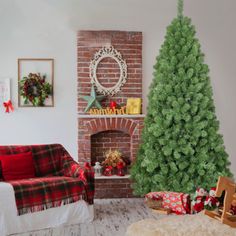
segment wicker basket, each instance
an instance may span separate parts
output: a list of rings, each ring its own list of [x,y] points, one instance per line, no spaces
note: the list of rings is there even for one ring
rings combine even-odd
[[[158,200],[154,200],[152,199],[146,198],[146,203],[149,208],[154,209],[158,209],[162,207],[162,199]]]

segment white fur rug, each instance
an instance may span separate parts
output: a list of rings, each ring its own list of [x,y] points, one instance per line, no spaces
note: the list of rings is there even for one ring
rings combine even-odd
[[[164,218],[159,220],[151,219],[147,219],[139,221],[130,225],[127,229],[126,236],[182,236],[236,236],[236,229],[228,226],[201,213],[196,215],[174,216],[168,216]]]

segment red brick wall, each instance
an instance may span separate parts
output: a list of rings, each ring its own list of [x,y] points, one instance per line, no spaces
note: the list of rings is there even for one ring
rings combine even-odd
[[[142,98],[142,32],[112,31],[78,31],[77,55],[78,59],[77,69],[78,77],[78,97],[77,106],[79,115],[85,115],[84,110],[87,104],[80,96],[89,95],[91,90],[91,80],[89,76],[89,69],[90,63],[93,58],[95,53],[105,46],[108,47],[112,46],[121,54],[127,65],[127,82],[121,87],[121,91],[113,96],[108,96],[101,105],[107,107],[111,100],[116,102],[121,105],[125,105],[128,97],[133,97]],[[143,117],[132,117],[112,116],[97,117],[88,115],[78,117],[78,162],[94,162],[95,160],[104,161],[103,152],[110,148],[118,149],[132,161],[136,158],[137,151],[139,146],[141,131],[143,127]],[[132,197],[132,191],[130,186],[131,182],[128,178],[124,179],[115,179],[111,177],[110,179],[96,179],[95,184],[95,198],[101,198],[124,197]],[[116,61],[105,57],[99,64],[97,70],[97,77],[100,83],[105,87],[110,87],[115,85],[119,78],[119,69]]]
[[[111,100],[115,100],[119,104],[126,104],[127,97],[135,97],[142,98],[142,32],[110,31],[78,31],[78,66],[77,64],[78,71],[78,111],[80,114],[84,114],[84,110],[86,106],[86,102],[81,97],[90,93],[91,87],[89,73],[89,68],[90,62],[93,58],[95,53],[105,46],[113,46],[117,51],[121,53],[122,57],[126,62],[127,66],[127,82],[123,86],[120,92],[112,97],[108,97],[102,105],[107,106]],[[118,79],[119,75],[118,64],[114,61],[116,60],[104,58],[98,66],[98,78],[100,83],[104,86],[113,86]]]
[[[130,179],[96,179],[95,182],[95,198],[129,198],[133,197],[131,186],[131,182],[132,183]]]
[[[97,69],[97,73],[96,73],[98,81],[105,87],[111,87],[118,82],[120,75],[120,69],[118,65],[114,59],[110,58],[105,58],[99,62]],[[104,75],[105,73],[105,77]]]

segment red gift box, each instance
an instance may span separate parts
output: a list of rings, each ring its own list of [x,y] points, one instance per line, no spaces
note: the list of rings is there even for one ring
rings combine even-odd
[[[171,210],[171,212],[178,214],[189,214],[190,212],[190,198],[189,194],[174,192],[168,192],[164,191],[162,192],[151,192],[147,194],[146,193],[146,198],[148,198],[154,200],[158,200],[162,199],[162,207]]]

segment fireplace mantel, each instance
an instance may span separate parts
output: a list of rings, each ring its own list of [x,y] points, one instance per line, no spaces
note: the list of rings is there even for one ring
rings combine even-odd
[[[147,115],[144,114],[132,115],[94,115],[82,114],[78,114],[78,118],[143,118]]]

